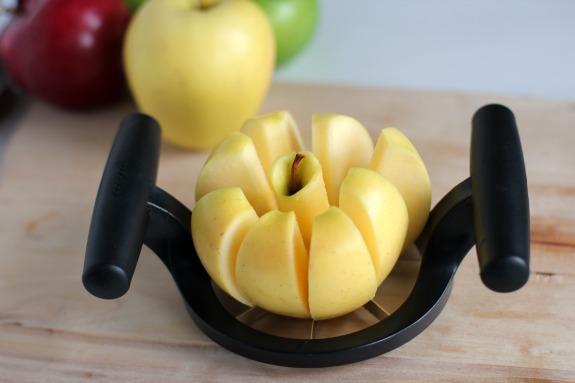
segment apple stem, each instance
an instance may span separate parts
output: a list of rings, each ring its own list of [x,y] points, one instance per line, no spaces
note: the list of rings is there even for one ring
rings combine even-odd
[[[301,182],[298,182],[297,177],[297,171],[300,163],[303,159],[305,157],[304,155],[300,153],[296,153],[292,164],[291,171],[291,177],[288,190],[290,196],[298,192],[301,188]]]
[[[215,6],[221,0],[199,0],[200,5],[200,9],[205,10],[207,10]]]

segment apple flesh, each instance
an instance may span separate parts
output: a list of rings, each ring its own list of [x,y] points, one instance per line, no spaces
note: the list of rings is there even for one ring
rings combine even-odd
[[[117,101],[127,94],[122,58],[122,47],[124,35],[131,16],[130,11],[121,0],[42,0],[44,1],[27,1],[15,15],[2,34],[0,44],[0,52],[5,69],[13,82],[31,96],[55,106],[68,109],[82,109],[100,107]]]

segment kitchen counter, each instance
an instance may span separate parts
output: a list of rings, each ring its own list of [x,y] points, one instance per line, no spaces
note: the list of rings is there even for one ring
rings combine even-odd
[[[27,109],[6,146],[0,192],[0,382],[253,382],[448,381],[575,382],[575,183],[575,150],[575,104],[543,99],[482,94],[444,93],[371,88],[274,84],[261,112],[289,109],[298,121],[308,146],[311,116],[316,111],[351,115],[363,123],[376,139],[379,129],[394,125],[412,139],[427,165],[433,186],[434,203],[469,174],[470,121],[474,111],[485,104],[495,102],[508,106],[516,115],[523,146],[529,185],[531,217],[531,275],[528,284],[517,292],[502,295],[488,290],[479,279],[475,249],[468,254],[455,278],[452,294],[444,310],[429,328],[410,342],[386,354],[357,364],[321,369],[293,369],[262,364],[231,353],[208,339],[191,321],[174,284],[161,262],[147,249],[143,250],[128,294],[116,300],[99,300],[85,291],[81,282],[84,252],[93,205],[102,172],[116,129],[123,116],[136,110],[130,100],[113,107],[87,113],[66,113],[33,101]],[[208,152],[187,152],[163,144],[157,184],[192,209],[195,180]]]

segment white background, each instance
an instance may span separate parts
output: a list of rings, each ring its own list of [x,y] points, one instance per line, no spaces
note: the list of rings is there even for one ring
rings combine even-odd
[[[319,0],[321,9],[318,28],[312,41],[301,54],[276,72],[276,81],[359,85],[508,94],[534,96],[575,101],[575,0],[326,0]]]

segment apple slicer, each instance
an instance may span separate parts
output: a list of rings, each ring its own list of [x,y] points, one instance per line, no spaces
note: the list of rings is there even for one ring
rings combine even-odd
[[[482,282],[496,292],[511,292],[522,287],[529,278],[530,228],[527,182],[522,150],[514,116],[510,110],[500,105],[487,105],[478,110],[472,118],[470,176],[448,192],[432,210],[425,228],[412,248],[400,257],[393,271],[380,287],[374,299],[354,312],[336,319],[321,321],[288,318],[243,306],[217,288],[204,269],[195,251],[191,235],[191,210],[155,184],[159,160],[160,128],[152,118],[142,114],[129,115],[122,122],[105,167],[95,204],[87,244],[83,274],[84,287],[92,294],[103,299],[118,298],[127,292],[143,245],[148,246],[163,262],[171,274],[183,298],[186,309],[197,326],[216,343],[242,356],[266,363],[296,367],[323,367],[357,362],[385,353],[411,340],[432,323],[447,303],[457,268],[472,246],[476,246]]]

